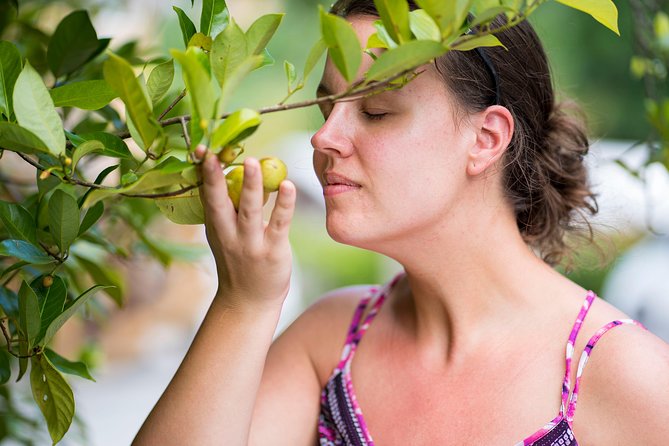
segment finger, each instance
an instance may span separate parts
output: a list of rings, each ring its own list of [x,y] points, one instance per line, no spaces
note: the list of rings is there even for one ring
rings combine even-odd
[[[244,239],[245,243],[257,244],[254,246],[259,246],[262,240],[263,222],[262,216],[263,196],[262,176],[259,163],[257,159],[249,157],[244,160],[244,175],[237,219],[239,236]]]
[[[277,245],[282,243],[287,240],[290,225],[294,213],[296,197],[296,189],[294,184],[290,180],[285,180],[281,182],[274,208],[271,215],[270,220],[267,226],[265,234],[266,242],[272,245]]]
[[[209,151],[205,151],[203,162],[199,166],[203,184],[200,191],[206,221],[217,229],[224,231],[224,236],[229,236],[234,234],[234,228],[236,220],[236,214],[232,203],[228,196],[225,176],[215,155]]]

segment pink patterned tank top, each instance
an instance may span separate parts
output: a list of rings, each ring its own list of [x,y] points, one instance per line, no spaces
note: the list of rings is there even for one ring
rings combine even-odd
[[[362,299],[355,312],[349,329],[340,361],[322,391],[320,413],[318,426],[319,444],[323,446],[374,446],[374,441],[365,422],[362,411],[357,402],[351,379],[351,363],[358,344],[392,288],[403,275],[399,274],[383,288],[372,288],[367,296]],[[578,446],[572,428],[572,424],[577,402],[581,376],[592,350],[601,337],[612,328],[625,324],[634,324],[644,328],[639,322],[630,319],[614,320],[601,327],[590,339],[580,357],[573,392],[570,393],[570,373],[576,338],[585,317],[596,296],[594,292],[589,291],[574,324],[566,345],[566,370],[562,386],[562,401],[557,416],[531,435],[519,442],[514,446]],[[370,302],[372,306],[364,321],[360,320]]]

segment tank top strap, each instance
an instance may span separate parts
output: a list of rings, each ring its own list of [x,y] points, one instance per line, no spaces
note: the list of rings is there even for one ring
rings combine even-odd
[[[574,350],[575,341],[580,330],[583,322],[596,296],[594,292],[590,290],[588,292],[575,321],[568,339],[566,347],[565,375],[563,380],[562,391],[562,399],[560,412],[562,416],[566,416],[568,404],[570,396],[570,377],[571,367]]]
[[[397,275],[383,287],[371,287],[369,291],[360,301],[353,316],[351,324],[347,333],[347,337],[337,369],[342,371],[351,361],[362,337],[369,327],[371,323],[385,301],[390,291],[403,275],[403,272]],[[372,306],[362,322],[362,317],[371,301]]]
[[[593,349],[597,343],[605,333],[618,326],[633,324],[645,329],[647,328],[638,321],[630,319],[618,319],[610,322],[600,328],[589,340],[580,357],[579,361],[574,389],[569,401],[567,413],[566,415],[568,422],[572,422],[576,408],[580,386],[581,376]]]

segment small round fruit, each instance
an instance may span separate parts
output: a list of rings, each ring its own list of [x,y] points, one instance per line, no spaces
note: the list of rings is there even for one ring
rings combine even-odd
[[[243,149],[239,146],[226,146],[219,152],[218,157],[220,162],[226,164],[226,165],[231,163],[242,153]]]
[[[260,160],[260,164],[263,180],[263,187],[266,192],[273,192],[278,190],[280,183],[287,177],[287,168],[284,162],[275,157],[267,157]]]
[[[243,184],[244,169],[243,166],[238,166],[229,171],[226,175],[226,182],[228,190],[228,194],[233,203],[235,210],[239,210],[239,204],[241,192]]]
[[[47,275],[43,277],[42,281],[42,285],[44,288],[48,288],[52,286],[54,281],[53,276],[49,275]]]

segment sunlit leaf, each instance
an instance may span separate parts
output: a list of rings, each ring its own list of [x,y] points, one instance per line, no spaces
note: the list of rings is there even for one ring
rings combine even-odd
[[[411,38],[411,33],[409,21],[409,7],[406,0],[374,0],[374,3],[385,28],[396,43],[402,43],[407,41]]]
[[[362,60],[362,50],[356,34],[350,22],[340,17],[327,13],[321,8],[320,15],[322,37],[328,48],[330,57],[338,70],[347,81],[351,82],[355,77]]]
[[[75,199],[70,195],[62,190],[56,189],[49,200],[48,206],[49,214],[49,230],[59,248],[62,253],[66,252],[71,244],[77,237],[79,229],[79,208]]]
[[[590,0],[586,1],[580,0],[557,0],[558,2],[591,15],[596,20],[618,35],[620,35],[618,27],[618,12],[617,8],[612,0]]]
[[[73,171],[76,167],[80,159],[85,156],[91,153],[96,152],[100,152],[104,149],[104,145],[100,141],[94,140],[88,140],[78,145],[74,150],[72,154],[72,162],[71,167]]]
[[[212,45],[213,45],[213,41],[212,37],[199,32],[197,32],[192,36],[187,45],[187,47],[192,47],[190,46],[198,47],[207,52],[211,51]]]
[[[200,30],[203,34],[215,37],[227,26],[230,19],[228,9],[225,0],[202,0],[202,8],[200,24]]]
[[[5,116],[9,118],[13,113],[12,101],[14,86],[17,79],[22,69],[22,63],[20,54],[15,45],[7,41],[0,40],[0,113],[4,113]]]
[[[247,41],[244,33],[234,20],[231,20],[229,24],[222,33],[218,34],[214,40],[211,55],[211,68],[220,85],[224,85],[227,80],[238,67],[244,62],[248,55],[247,50]]]
[[[65,153],[65,136],[61,119],[56,111],[50,95],[44,83],[39,75],[27,61],[24,67],[17,79],[13,94],[14,110],[18,123],[41,139],[52,154],[57,156]]]
[[[417,39],[441,41],[441,36],[439,28],[431,17],[423,9],[419,9],[410,12],[410,27],[412,32]]]
[[[225,120],[213,133],[211,139],[211,145],[212,149],[216,149],[220,147],[236,143],[244,139],[254,132],[261,123],[260,115],[255,110],[247,109],[241,109],[234,112],[229,116]]]
[[[452,45],[451,49],[461,51],[468,51],[478,47],[485,47],[504,46],[495,35],[485,35],[479,36],[465,40],[461,43]]]
[[[95,379],[91,376],[87,366],[84,362],[78,361],[71,361],[61,356],[54,351],[48,348],[45,348],[44,353],[55,368],[59,370],[60,372],[78,376],[95,382]]]
[[[198,53],[202,53],[201,49],[194,47],[190,47],[184,52],[172,49],[171,53],[175,60],[177,60],[181,66],[184,80],[187,90],[190,94],[192,106],[193,106],[200,118],[210,119],[214,117],[215,98],[210,76],[199,60]]]
[[[426,11],[438,26],[441,32],[442,38],[444,38],[458,32],[464,20],[472,2],[471,0],[416,0],[416,4],[422,9]]]
[[[94,132],[90,133],[83,133],[77,136],[84,141],[98,141],[103,144],[103,148],[100,154],[105,156],[130,160],[134,159],[125,142],[117,136],[106,132]]]
[[[59,24],[50,40],[47,55],[47,60],[51,70],[57,78],[65,74],[71,73],[82,66],[104,50],[109,43],[109,39],[98,40],[97,34],[91,22],[86,10],[77,10],[65,17]]]
[[[388,50],[381,54],[371,67],[367,73],[367,82],[382,80],[393,75],[414,67],[424,64],[439,56],[445,52],[445,48],[438,42],[423,40],[412,41],[392,49]]]
[[[151,107],[140,84],[133,71],[129,63],[123,59],[115,55],[110,53],[109,58],[103,65],[104,76],[108,83],[118,92],[120,97],[126,106],[126,110],[137,130],[145,147],[149,148],[158,135],[161,129],[155,118],[153,117]]]
[[[181,195],[173,197],[160,198],[153,200],[163,215],[173,222],[179,224],[200,224],[204,223],[204,213],[199,194],[198,189],[193,189]]]
[[[252,55],[258,55],[264,50],[279,26],[283,18],[283,14],[268,14],[260,17],[250,26],[246,33],[247,49],[247,54]]]
[[[150,98],[154,105],[160,101],[169,90],[173,82],[174,76],[174,64],[172,59],[156,66],[151,72],[147,81],[147,90],[148,88]]]
[[[75,107],[88,110],[96,110],[102,108],[119,95],[105,80],[88,80],[67,84],[49,91],[56,107]]]
[[[24,240],[35,245],[37,244],[35,222],[33,217],[25,208],[18,204],[10,203],[4,201],[0,201],[0,218],[10,238]]]
[[[177,14],[184,42],[184,46],[187,46],[191,38],[196,32],[195,26],[191,20],[183,10],[173,5],[173,9]]]
[[[303,81],[307,79],[309,75],[312,71],[327,49],[327,45],[325,43],[323,39],[319,39],[312,47],[306,59],[304,68],[303,73]]]
[[[44,417],[52,440],[55,444],[61,440],[70,427],[74,414],[74,398],[72,390],[61,374],[54,368],[45,355],[39,354],[31,359],[31,367],[30,380],[33,397]]]

